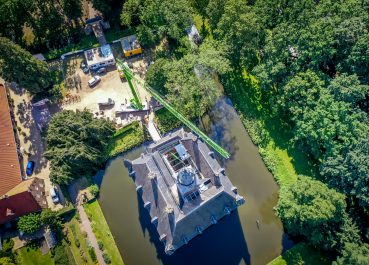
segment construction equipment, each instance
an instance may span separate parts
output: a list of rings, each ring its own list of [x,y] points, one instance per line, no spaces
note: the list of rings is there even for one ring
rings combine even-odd
[[[202,139],[217,152],[222,156],[227,159],[230,157],[230,154],[199,129],[198,127],[186,118],[180,113],[169,103],[164,99],[152,88],[148,85],[142,80],[135,76],[129,67],[121,61],[122,60],[117,59],[117,63],[123,70],[126,78],[131,87],[135,92],[135,88],[133,87],[132,80],[133,79],[138,83],[142,85],[149,93],[169,111],[177,118],[196,134]],[[137,92],[136,95],[137,97]]]

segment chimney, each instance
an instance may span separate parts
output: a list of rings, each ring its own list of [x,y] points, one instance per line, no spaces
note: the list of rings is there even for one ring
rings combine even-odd
[[[158,222],[158,218],[159,217],[155,216],[151,219],[151,223],[156,226],[157,226]]]
[[[144,208],[148,210],[149,210],[151,206],[151,202],[150,201],[146,201],[144,204]]]
[[[142,191],[142,185],[138,185],[136,188],[136,192],[139,193],[143,192]]]
[[[226,208],[225,206],[224,211],[228,216],[231,212],[230,209],[227,207]]]
[[[233,186],[231,189],[233,193],[234,192],[236,195],[238,191],[237,187]]]
[[[166,234],[162,234],[159,239],[160,239],[161,243],[162,242],[166,240]]]
[[[202,230],[203,231],[201,227],[199,225],[198,227],[197,225],[196,230],[198,234],[202,234]]]

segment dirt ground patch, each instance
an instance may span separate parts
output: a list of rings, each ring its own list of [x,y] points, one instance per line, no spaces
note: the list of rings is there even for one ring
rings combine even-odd
[[[108,119],[117,122],[117,124],[122,125],[128,122],[128,120],[121,120],[115,116],[115,112],[121,110],[125,106],[130,105],[130,100],[133,96],[127,81],[121,81],[117,68],[114,66],[107,68],[107,73],[100,75],[102,81],[92,88],[88,87],[88,82],[95,74],[90,72],[85,74],[80,67],[81,62],[85,59],[80,55],[67,59],[65,70],[67,74],[66,79],[77,76],[77,79],[80,79],[80,84],[75,84],[71,86],[65,91],[65,95],[74,99],[69,101],[65,101],[62,105],[62,109],[71,110],[82,110],[87,109],[96,116]],[[147,62],[139,57],[137,57],[130,60],[133,66],[133,71],[139,73],[143,76],[147,67]],[[151,97],[149,93],[138,84],[135,84],[140,97],[143,103],[150,102]],[[98,102],[99,103],[108,101],[109,97],[116,103],[109,108],[99,108]],[[119,50],[118,46],[115,50]]]

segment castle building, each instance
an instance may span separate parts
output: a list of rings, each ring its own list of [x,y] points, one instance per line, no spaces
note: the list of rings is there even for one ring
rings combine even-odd
[[[182,129],[168,135],[156,142],[149,145],[144,153],[138,158],[132,161],[125,160],[125,164],[135,182],[136,190],[142,198],[145,208],[150,215],[152,224],[156,227],[160,240],[165,246],[165,252],[170,255],[183,245],[188,244],[191,239],[204,232],[206,228],[216,224],[218,220],[228,215],[239,206],[245,202],[244,198],[238,194],[237,188],[233,185],[216,159],[214,154],[203,141],[192,133],[187,133]]]

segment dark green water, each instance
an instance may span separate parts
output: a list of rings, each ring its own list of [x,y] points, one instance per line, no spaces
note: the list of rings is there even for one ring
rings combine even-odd
[[[231,159],[222,162],[231,181],[238,187],[239,193],[245,197],[247,203],[234,212],[207,230],[200,236],[191,241],[188,245],[180,249],[172,256],[165,255],[154,226],[151,225],[148,213],[143,209],[142,202],[137,196],[134,184],[123,164],[124,158],[133,159],[139,156],[145,147],[141,147],[115,159],[110,162],[102,179],[99,201],[107,221],[126,265],[187,264],[210,264],[214,265],[221,264],[231,265],[238,264],[265,264],[277,256],[284,250],[292,246],[292,243],[283,232],[282,224],[272,211],[277,201],[278,187],[272,176],[266,168],[262,160],[229,100],[222,98],[217,104],[204,123],[209,134],[232,154]],[[260,219],[260,226],[258,229],[256,219]]]

